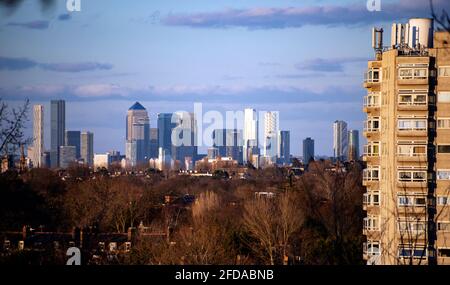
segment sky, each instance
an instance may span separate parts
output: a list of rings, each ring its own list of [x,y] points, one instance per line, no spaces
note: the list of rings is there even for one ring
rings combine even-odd
[[[383,27],[385,31],[385,43],[389,42],[391,22],[404,22],[411,17],[430,17],[429,0],[380,0],[382,11],[368,11],[366,0],[331,1],[321,0],[247,0],[239,1],[217,0],[132,0],[81,0],[81,11],[67,12],[66,0],[55,0],[53,5],[44,8],[39,1],[24,0],[13,9],[0,4],[0,97],[11,106],[18,106],[28,97],[32,104],[43,104],[45,109],[45,146],[49,147],[50,99],[66,99],[66,130],[86,130],[94,132],[94,152],[99,153],[114,149],[123,152],[125,143],[125,118],[128,108],[137,100],[149,111],[151,127],[156,127],[156,117],[159,112],[192,111],[196,102],[203,103],[203,111],[214,110],[222,112],[253,108],[259,111],[280,111],[280,129],[291,131],[291,153],[301,156],[302,140],[307,137],[314,138],[316,154],[332,155],[332,125],[335,120],[345,120],[349,129],[360,129],[360,142],[364,142],[361,132],[364,118],[362,104],[365,91],[362,84],[365,67],[374,54],[371,45],[371,26]],[[446,0],[433,0],[436,10],[450,6]],[[27,123],[27,133],[31,134],[32,120]]]

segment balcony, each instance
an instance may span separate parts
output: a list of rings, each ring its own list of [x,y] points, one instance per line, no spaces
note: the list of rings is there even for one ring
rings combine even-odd
[[[369,117],[364,123],[363,134],[368,138],[379,134],[380,130],[380,121],[378,117],[374,118]]]
[[[370,93],[364,97],[363,110],[363,111],[367,113],[373,111],[377,110],[380,108],[381,104],[381,98],[379,94],[379,92],[372,92]]]
[[[380,171],[379,167],[372,167],[363,170],[363,186],[366,186],[371,184],[378,183],[380,179]]]
[[[425,129],[398,129],[397,134],[398,137],[416,137],[427,138],[428,136],[427,130]]]
[[[401,85],[428,85],[428,64],[407,64],[405,65],[404,65],[398,69],[398,84]]]
[[[381,72],[379,68],[369,68],[366,73],[365,71],[364,78],[364,87],[367,88],[371,88],[374,86],[378,85],[381,81]]]
[[[423,153],[424,154],[420,153],[421,154],[397,154],[397,161],[400,162],[410,162],[423,163],[427,163],[427,155]]]
[[[402,137],[426,137],[428,136],[427,129],[427,119],[423,117],[418,117],[412,116],[410,117],[399,117],[397,125],[397,136]]]

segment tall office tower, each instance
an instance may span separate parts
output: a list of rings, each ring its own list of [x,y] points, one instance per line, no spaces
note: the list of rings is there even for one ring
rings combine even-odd
[[[197,123],[196,118],[194,113],[182,112],[175,112],[171,122],[176,124],[172,131],[171,137],[172,145],[172,152],[171,150],[172,159],[179,160],[183,168],[185,159],[186,157],[190,157],[194,161],[196,160],[198,147],[197,140]]]
[[[348,133],[348,156],[347,156],[349,161],[355,161],[359,160],[359,134],[358,130],[349,130]]]
[[[259,137],[258,128],[258,122],[257,113],[255,109],[247,108],[244,111],[244,118],[243,149],[244,149],[243,154],[243,162],[246,163],[252,155],[259,155],[259,146],[258,135]]]
[[[158,142],[159,148],[162,148],[166,156],[170,154],[171,154],[172,148],[172,131],[176,126],[176,119],[173,113],[158,113],[157,123],[158,133]],[[174,116],[173,123],[172,121],[172,117]],[[159,150],[158,153],[162,153]]]
[[[52,100],[51,103],[51,167],[58,167],[60,162],[59,156],[60,146],[64,145],[65,121],[65,100]]]
[[[76,147],[74,146],[60,146],[60,159],[59,166],[62,168],[68,168],[71,164],[76,162]]]
[[[32,162],[34,167],[44,167],[45,165],[43,160],[44,146],[44,105],[34,105],[33,110],[33,151]]]
[[[279,142],[278,149],[278,156],[277,154],[278,159],[277,163],[280,164],[285,165],[290,164],[291,161],[290,156],[290,132],[288,131],[279,131],[278,134],[278,144]]]
[[[333,124],[333,150],[334,158],[339,161],[344,161],[347,159],[348,145],[348,141],[347,124],[346,122],[337,120]]]
[[[277,148],[278,142],[277,140],[279,128],[279,111],[272,111],[270,112],[266,112],[264,116],[264,138],[263,155],[267,158],[275,162],[277,154]]]
[[[81,145],[80,141],[81,137],[81,132],[79,131],[65,131],[65,145],[68,146],[75,146],[76,150],[76,159],[80,159],[81,157],[80,151]]]
[[[138,163],[147,163],[149,158],[150,146],[150,124],[148,114],[146,110],[139,102],[135,102],[129,109],[127,113],[126,124],[126,142],[136,141],[136,146],[135,151],[137,152],[135,155]]]
[[[125,152],[126,159],[128,160],[129,164],[131,167],[135,167],[137,164],[137,144],[135,140],[129,140],[131,141],[126,141]]]
[[[450,158],[450,34],[446,32],[433,32],[433,19],[413,18],[406,24],[393,24],[391,45],[387,48],[382,46],[382,29],[373,29],[373,46],[376,52],[374,60],[369,60],[364,85],[368,92],[364,99],[364,112],[368,114],[364,126],[364,135],[367,139],[367,143],[364,147],[364,160],[368,164],[363,173],[363,184],[367,190],[364,196],[364,208],[367,213],[364,223],[363,232],[366,238],[364,249],[364,257],[369,264],[450,264],[450,216],[449,212]]]
[[[314,140],[309,137],[307,137],[307,138],[303,140],[303,161],[304,165],[308,165],[310,160],[313,159],[314,159]]]
[[[94,134],[91,132],[81,132],[81,158],[84,162],[86,164],[89,166],[93,166],[94,150],[93,146],[94,140]]]
[[[158,158],[158,150],[159,146],[158,143],[158,129],[156,128],[150,128],[150,148],[149,157],[152,158]]]
[[[218,155],[222,157],[232,157],[232,159],[238,161],[238,163],[242,163],[242,130],[232,129],[215,129],[213,132],[213,147],[218,148]]]

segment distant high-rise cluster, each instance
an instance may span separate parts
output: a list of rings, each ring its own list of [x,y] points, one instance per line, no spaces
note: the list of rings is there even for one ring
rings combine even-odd
[[[93,163],[93,133],[89,132],[72,131],[66,130],[66,104],[64,100],[52,100],[50,103],[50,151],[44,151],[44,105],[33,105],[33,142],[28,149],[28,154],[32,167],[38,168],[39,167],[66,168],[75,163],[82,163],[92,167]]]

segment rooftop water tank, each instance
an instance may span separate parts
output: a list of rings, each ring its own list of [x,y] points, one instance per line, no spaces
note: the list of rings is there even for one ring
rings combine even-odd
[[[413,18],[409,20],[409,29],[408,46],[412,48],[417,48],[421,47],[432,48],[433,46],[433,19],[429,18]]]

